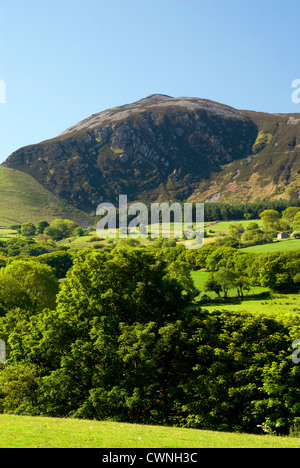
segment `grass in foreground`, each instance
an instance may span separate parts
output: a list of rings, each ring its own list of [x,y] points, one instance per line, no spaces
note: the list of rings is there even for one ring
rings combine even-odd
[[[255,435],[232,433],[226,433],[200,430],[137,425],[109,422],[91,421],[71,419],[61,419],[4,415],[0,415],[0,429],[1,435],[0,448],[300,448],[300,438],[292,437],[278,437],[266,435]]]

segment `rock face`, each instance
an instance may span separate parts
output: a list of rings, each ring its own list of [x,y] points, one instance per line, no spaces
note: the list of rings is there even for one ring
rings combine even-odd
[[[148,203],[155,201],[201,201],[226,197],[226,181],[223,177],[229,166],[236,164],[230,182],[237,184],[243,179],[244,173],[240,161],[252,166],[258,162],[257,158],[273,140],[282,152],[280,131],[284,130],[280,125],[284,122],[292,131],[290,151],[296,152],[300,139],[298,116],[272,116],[241,111],[212,101],[194,98],[174,98],[163,95],[152,95],[135,103],[108,110],[92,116],[68,129],[57,137],[39,144],[22,148],[11,155],[4,164],[9,167],[28,173],[49,190],[78,208],[87,211],[93,211],[100,202],[115,202],[120,194],[127,195],[130,202],[139,200]],[[272,130],[260,131],[265,120],[269,122]]]

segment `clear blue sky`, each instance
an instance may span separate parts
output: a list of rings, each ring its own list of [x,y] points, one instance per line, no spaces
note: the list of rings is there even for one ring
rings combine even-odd
[[[70,126],[91,115],[111,107],[133,102],[153,93],[162,93],[177,97],[186,96],[211,99],[237,108],[269,112],[291,113],[300,112],[300,105],[292,102],[292,80],[300,78],[300,0],[50,0],[0,0],[0,79],[6,82],[6,104],[0,104],[0,162],[18,148],[56,136]]]

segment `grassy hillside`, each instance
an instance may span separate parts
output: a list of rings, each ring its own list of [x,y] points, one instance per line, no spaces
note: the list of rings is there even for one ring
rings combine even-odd
[[[0,226],[8,226],[15,223],[21,223],[29,221],[35,223],[41,219],[49,221],[58,218],[66,218],[84,222],[88,222],[88,216],[55,196],[43,187],[29,175],[19,171],[0,166]]]
[[[300,249],[300,239],[289,239],[287,240],[282,240],[277,242],[269,243],[261,245],[257,245],[249,247],[242,249],[243,252],[253,252],[257,253],[274,252],[284,252],[289,251],[296,250]]]
[[[20,416],[0,415],[0,429],[1,433],[0,448],[296,448],[300,446],[300,438],[292,437],[278,437],[262,435],[261,436],[244,434],[215,432],[189,429],[134,425],[120,423],[67,419],[41,418]]]
[[[231,203],[253,201],[298,198],[300,166],[299,153],[299,141],[300,123],[299,114],[290,115],[278,114],[270,114],[247,111],[243,112],[254,122],[258,130],[257,138],[247,156],[241,154],[239,158],[227,164],[222,165],[221,170],[213,171],[208,179],[200,182],[198,187],[188,201],[210,200]]]

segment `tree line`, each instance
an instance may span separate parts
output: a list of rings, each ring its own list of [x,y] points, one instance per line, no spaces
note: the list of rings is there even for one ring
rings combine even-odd
[[[273,210],[277,211],[281,214],[285,210],[290,207],[300,207],[300,202],[299,198],[294,200],[282,200],[264,201],[234,204],[229,204],[217,202],[213,203],[205,203],[204,206],[205,219],[207,222],[212,221],[234,221],[244,219],[259,219],[259,214],[266,210]]]

